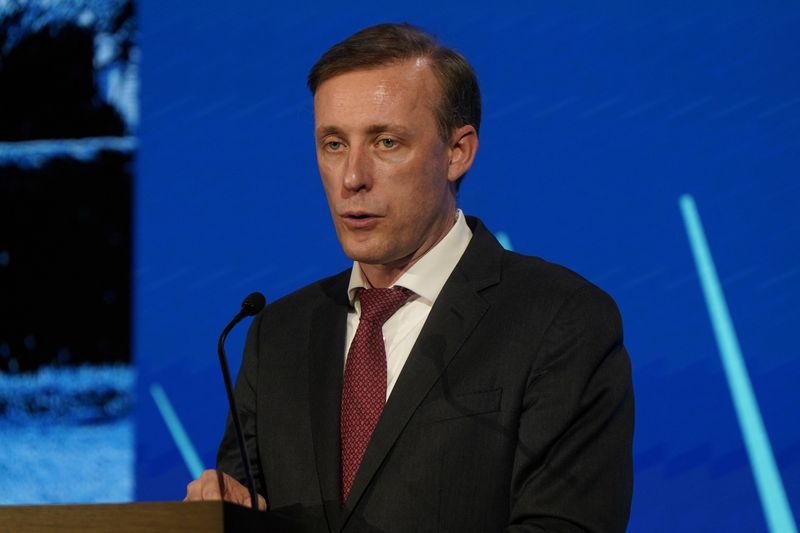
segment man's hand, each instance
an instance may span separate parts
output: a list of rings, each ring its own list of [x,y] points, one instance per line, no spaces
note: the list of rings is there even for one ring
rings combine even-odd
[[[251,508],[251,498],[248,489],[232,477],[219,470],[205,470],[200,477],[187,485],[187,494],[184,501],[196,501],[223,500]],[[257,495],[258,499],[258,510],[263,511],[267,510],[266,501],[261,495]]]

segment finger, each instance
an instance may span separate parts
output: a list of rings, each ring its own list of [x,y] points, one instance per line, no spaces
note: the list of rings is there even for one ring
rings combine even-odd
[[[219,500],[223,499],[219,491],[219,488],[216,482],[211,483],[204,483],[201,489],[200,500]]]
[[[222,494],[220,490],[217,473],[215,470],[208,470],[203,473],[199,479],[200,483],[200,499],[205,500],[222,500]]]
[[[259,511],[267,511],[267,504],[265,498],[261,495],[257,493],[257,500],[258,502],[257,507]],[[251,502],[252,500],[249,494],[245,497],[244,497],[241,503],[244,507],[252,508]]]
[[[230,502],[242,505],[244,502],[244,498],[246,495],[246,491],[242,485],[233,477],[220,471],[221,477],[220,482],[223,486],[223,492],[224,496],[223,499]]]
[[[196,501],[202,499],[201,483],[200,479],[197,479],[187,484],[186,496],[184,501]]]
[[[231,476],[221,471],[218,471],[221,489],[222,499],[234,503],[241,505],[246,505],[246,502],[249,498],[249,492],[240,482]]]

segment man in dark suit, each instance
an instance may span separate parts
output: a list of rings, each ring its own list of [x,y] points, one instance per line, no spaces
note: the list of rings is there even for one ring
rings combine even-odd
[[[314,101],[318,163],[340,244],[354,263],[353,268],[304,288],[268,306],[252,324],[236,389],[247,443],[257,479],[260,506],[290,517],[311,531],[475,531],[625,531],[632,491],[633,392],[618,310],[610,297],[575,273],[542,260],[506,252],[477,218],[467,217],[456,207],[457,187],[474,160],[478,144],[480,98],[474,72],[460,55],[439,45],[428,35],[408,25],[381,25],[361,31],[326,52],[308,75]],[[218,471],[209,471],[188,486],[186,499],[219,499],[250,503],[230,422],[218,456]]]

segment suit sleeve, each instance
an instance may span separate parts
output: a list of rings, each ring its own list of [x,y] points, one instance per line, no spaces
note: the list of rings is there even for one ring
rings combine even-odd
[[[633,481],[632,448],[634,405],[629,357],[623,344],[621,319],[615,303],[608,295],[593,286],[584,286],[565,301],[546,330],[540,347],[536,350],[534,366],[528,379],[522,405],[512,479],[511,518],[507,533],[538,532],[583,532],[616,533],[625,531],[629,515]]]
[[[234,389],[239,414],[252,471],[256,484],[257,491],[266,497],[257,444],[257,377],[258,369],[259,333],[264,314],[263,310],[253,321],[249,329],[241,365]],[[232,417],[228,414],[225,430],[217,455],[217,468],[230,475],[247,487],[247,481],[245,471],[242,465],[242,461]]]

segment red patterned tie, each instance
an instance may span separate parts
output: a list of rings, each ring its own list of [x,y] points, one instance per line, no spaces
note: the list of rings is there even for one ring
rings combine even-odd
[[[340,423],[341,447],[341,491],[342,505],[346,501],[363,456],[386,401],[387,369],[385,348],[381,326],[406,302],[411,291],[403,288],[377,289],[362,289],[358,296],[361,307],[360,320],[349,350],[344,373]]]

